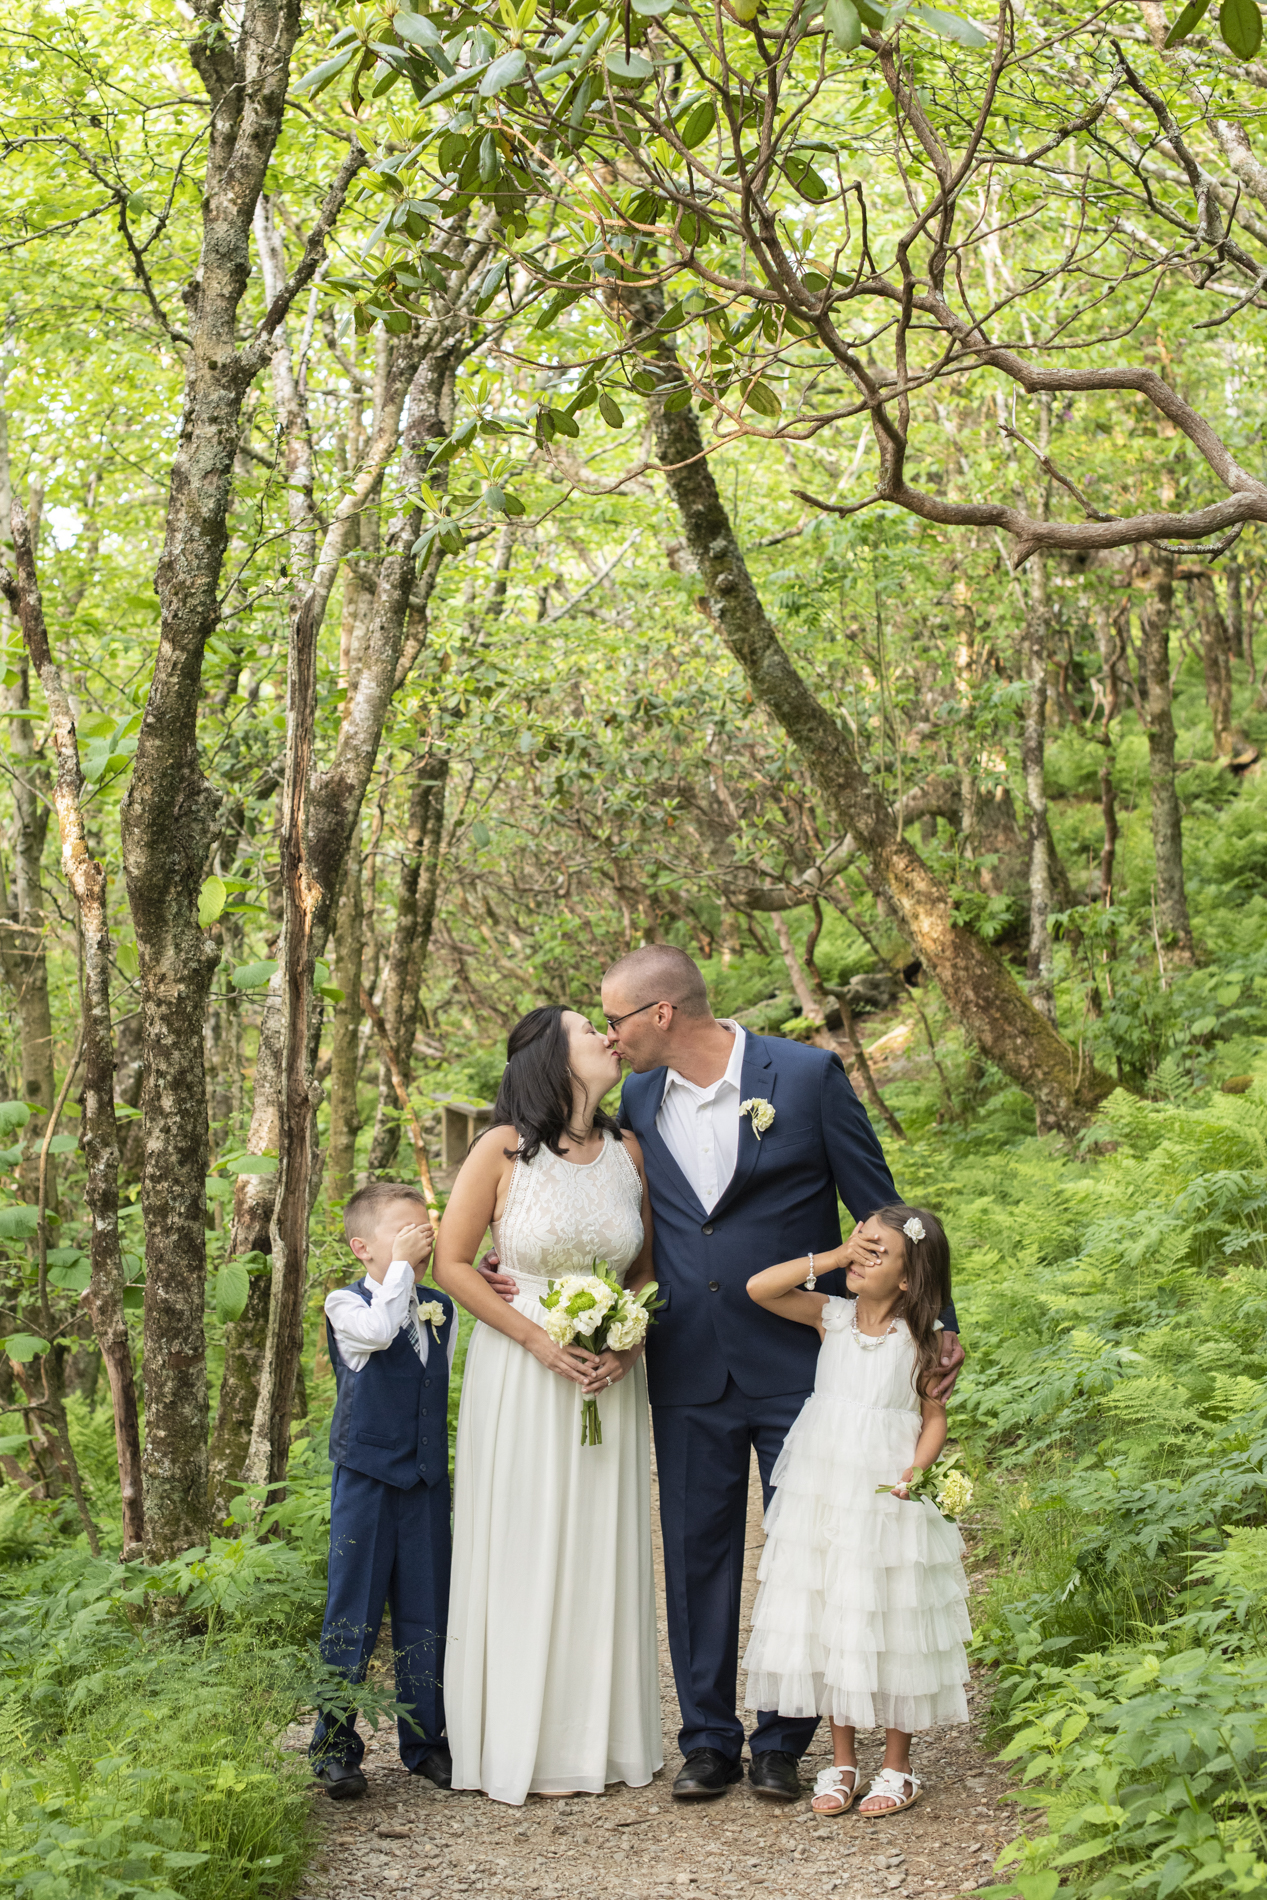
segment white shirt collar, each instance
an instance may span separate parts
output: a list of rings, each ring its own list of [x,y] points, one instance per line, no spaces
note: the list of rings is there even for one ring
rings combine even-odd
[[[731,1054],[724,1075],[708,1087],[700,1087],[670,1067],[667,1072],[665,1094],[675,1087],[684,1089],[699,1100],[710,1100],[727,1087],[739,1094],[742,1084],[742,1073],[746,1036],[742,1025],[731,1019],[719,1019],[721,1026],[731,1032],[734,1039]]]

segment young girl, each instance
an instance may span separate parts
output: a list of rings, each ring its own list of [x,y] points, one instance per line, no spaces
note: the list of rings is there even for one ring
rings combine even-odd
[[[905,1485],[939,1456],[946,1440],[946,1408],[928,1395],[938,1379],[937,1315],[950,1299],[949,1245],[939,1221],[927,1210],[901,1205],[884,1208],[856,1229],[841,1248],[775,1265],[747,1281],[750,1296],[771,1311],[817,1329],[822,1343],[815,1385],[777,1460],[751,1640],[744,1660],[747,1706],[799,1717],[825,1713],[830,1720],[835,1764],[818,1775],[812,1806],[821,1815],[840,1815],[852,1806],[858,1790],[855,1729],[886,1727],[885,1761],[859,1811],[872,1819],[914,1805],[922,1785],[910,1769],[911,1732],[967,1720],[965,1639],[970,1635],[960,1533],[928,1499],[909,1499]],[[816,1276],[844,1266],[851,1298],[833,1298],[813,1290]]]

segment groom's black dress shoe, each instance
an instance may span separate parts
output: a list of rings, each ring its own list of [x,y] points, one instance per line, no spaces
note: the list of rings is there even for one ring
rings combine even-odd
[[[359,1798],[368,1792],[368,1782],[360,1767],[331,1759],[315,1760],[313,1770],[316,1781],[324,1787],[331,1799],[340,1800]]]
[[[754,1793],[767,1798],[784,1801],[798,1801],[802,1792],[798,1770],[798,1757],[792,1753],[774,1750],[755,1754],[752,1758],[749,1770],[749,1781]]]
[[[434,1747],[416,1764],[410,1768],[410,1774],[427,1777],[436,1787],[447,1790],[452,1786],[452,1760],[448,1745],[441,1744]]]
[[[718,1751],[708,1748],[700,1748],[689,1752],[673,1784],[672,1795],[678,1799],[710,1799],[722,1795],[727,1787],[743,1779],[742,1763],[728,1759]]]

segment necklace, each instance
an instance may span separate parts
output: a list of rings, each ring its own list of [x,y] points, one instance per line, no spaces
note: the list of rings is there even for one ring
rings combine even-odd
[[[884,1334],[875,1336],[862,1333],[858,1328],[856,1310],[850,1327],[856,1343],[860,1349],[868,1352],[877,1350],[889,1336],[896,1332],[899,1322],[897,1316],[892,1320]]]

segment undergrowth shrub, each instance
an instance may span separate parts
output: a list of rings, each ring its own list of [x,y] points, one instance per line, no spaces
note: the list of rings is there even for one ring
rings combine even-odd
[[[1267,1891],[1267,1110],[1261,1079],[1247,1095],[1178,1087],[1169,1101],[1113,1095],[1079,1155],[1034,1138],[988,1154],[950,1131],[902,1156],[902,1191],[945,1211],[957,1242],[956,1296],[970,1355],[951,1416],[976,1475],[993,1581],[977,1609],[976,1655],[993,1669],[995,1731],[1005,1757],[1020,1767],[1019,1802],[1033,1817],[1000,1859],[996,1895],[1200,1897]]]
[[[73,1548],[8,1568],[0,1587],[0,1884],[23,1900],[97,1900],[98,1896],[151,1895],[170,1900],[251,1900],[292,1892],[306,1858],[310,1793],[305,1763],[280,1745],[285,1728],[318,1699],[381,1719],[395,1711],[390,1698],[371,1684],[352,1691],[321,1664],[317,1653],[328,1539],[329,1470],[322,1441],[309,1437],[295,1446],[286,1500],[259,1514],[260,1494],[239,1498],[230,1534],[161,1566],[120,1565]]]

